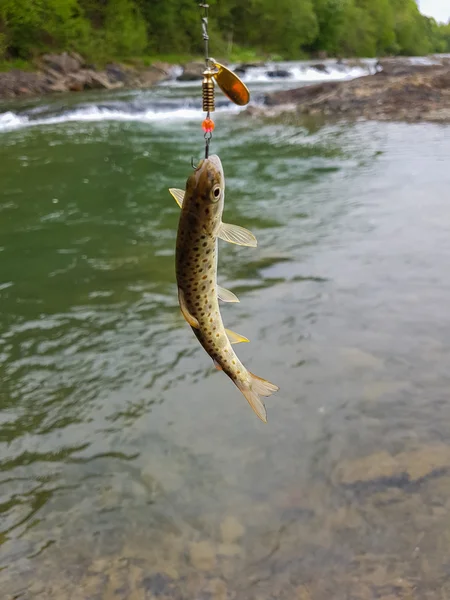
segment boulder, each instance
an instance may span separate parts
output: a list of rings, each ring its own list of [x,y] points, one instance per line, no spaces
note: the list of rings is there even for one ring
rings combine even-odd
[[[121,84],[114,83],[110,82],[106,73],[102,72],[89,71],[88,76],[87,83],[85,89],[113,89],[117,87],[121,87]]]
[[[105,70],[106,74],[111,82],[121,82],[125,83],[127,79],[127,73],[122,66],[118,64],[113,63],[111,64],[107,64]]]
[[[322,63],[315,63],[317,64],[313,64],[310,66],[311,68],[323,73],[328,73],[328,71],[326,65]]]
[[[52,91],[64,91],[64,89],[58,89],[60,85],[71,91],[80,92],[84,90],[86,82],[86,77],[84,73],[80,72],[71,74],[65,81],[57,82],[53,85]]]
[[[66,78],[65,82],[68,90],[73,91],[81,91],[95,89],[113,89],[117,87],[121,87],[122,83],[114,83],[110,82],[106,73],[93,71],[94,70],[83,69],[76,73],[72,73]]]
[[[240,75],[245,74],[248,69],[252,68],[256,68],[263,67],[266,65],[264,61],[254,61],[256,62],[239,63],[234,70],[235,73]]]
[[[139,82],[141,87],[151,87],[157,83],[168,79],[170,75],[163,69],[155,65],[150,66],[150,67],[139,73]]]
[[[46,67],[44,71],[46,77],[46,81],[52,84],[63,79],[64,79],[64,74],[63,76],[60,72],[56,71],[50,67]]]
[[[83,60],[80,55],[73,53],[70,55],[66,52],[59,54],[46,54],[41,57],[44,64],[44,69],[48,67],[53,70],[63,74],[67,74],[79,71],[84,61]]]
[[[158,61],[153,63],[152,62],[151,68],[156,71],[160,73],[167,78],[171,76],[174,66],[168,63]]]
[[[47,87],[47,91],[51,92],[62,93],[69,91],[82,91],[82,87],[81,89],[77,89],[69,88],[67,84],[64,79],[60,79],[53,82],[49,83]]]
[[[286,78],[290,77],[291,73],[287,70],[281,69],[273,69],[275,70],[271,70],[267,71],[266,75],[270,78]]]
[[[73,51],[71,52],[70,53],[70,57],[79,63],[80,67],[85,67],[85,62],[84,58],[78,53]]]
[[[176,79],[179,81],[192,81],[199,80],[203,78],[203,73],[205,69],[205,63],[197,61],[193,61],[183,66],[183,73]]]

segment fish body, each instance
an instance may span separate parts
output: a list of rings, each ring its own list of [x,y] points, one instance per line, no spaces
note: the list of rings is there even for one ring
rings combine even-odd
[[[171,189],[170,191],[181,207],[176,246],[176,274],[180,307],[183,315],[191,327],[199,342],[213,360],[216,368],[224,371],[244,395],[260,419],[266,422],[266,411],[261,397],[270,395],[279,388],[273,384],[250,373],[241,362],[234,351],[231,343],[248,342],[247,338],[225,329],[219,307],[219,298],[229,302],[239,302],[235,295],[217,285],[217,262],[218,238],[241,245],[256,246],[256,240],[252,234],[241,227],[224,224],[222,218],[224,204],[225,182],[221,161],[218,156],[214,155],[202,161],[187,181],[186,191]]]

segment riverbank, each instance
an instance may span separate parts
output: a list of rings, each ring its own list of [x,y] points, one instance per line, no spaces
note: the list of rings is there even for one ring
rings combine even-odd
[[[88,62],[78,53],[44,54],[35,64],[35,70],[20,69],[14,68],[0,73],[0,99],[11,99],[27,97],[53,95],[58,93],[77,92],[101,89],[112,90],[121,89],[147,89],[165,81],[173,81],[188,82],[201,80],[204,69],[204,61],[198,58],[189,60],[181,57],[161,57],[165,60],[137,61],[132,64],[112,63],[104,65],[100,68]],[[319,61],[315,60],[286,63],[247,57],[243,56],[232,63],[238,75],[251,82],[271,81],[302,82],[338,79],[367,75],[373,72],[372,61],[355,59],[340,60],[336,59]],[[227,60],[219,58],[220,63],[229,64]]]
[[[116,63],[107,64],[103,69],[99,69],[94,65],[89,63],[80,55],[76,53],[63,53],[61,54],[47,54],[42,56],[36,64],[36,70],[32,71],[14,69],[0,73],[0,99],[11,99],[30,96],[37,96],[68,92],[77,92],[95,89],[104,89],[111,90],[121,88],[148,88],[162,81],[173,77],[177,67],[166,62],[154,62],[151,66],[139,65],[135,66]]]
[[[375,74],[343,82],[327,82],[266,94],[264,107],[249,107],[248,112],[253,115],[276,116],[286,113],[296,113],[302,115],[318,115],[341,118],[364,118],[372,120],[418,122],[422,121],[450,123],[450,57],[442,57],[433,64],[407,64],[404,59],[387,59],[379,62],[378,70]]]
[[[317,115],[329,118],[391,120],[414,122],[450,122],[450,55],[437,55],[420,58],[359,59],[289,62],[251,62],[231,65],[251,88],[253,103],[242,113],[247,116],[272,117],[287,113],[297,115]],[[156,111],[155,118],[162,118],[160,109],[179,109],[181,116],[193,108],[188,89],[195,87],[202,77],[204,63],[200,60],[179,64],[155,61],[150,65],[128,65],[112,63],[99,70],[75,53],[44,56],[40,59],[40,69],[34,72],[16,70],[0,73],[0,99],[10,100],[40,96],[56,97],[63,93],[96,90],[127,90],[152,88],[166,82],[173,91],[180,83],[184,93],[173,98],[169,107],[149,106],[142,117],[149,118],[148,108]],[[9,128],[12,121],[23,120],[24,114],[7,113],[3,120]],[[121,116],[125,118],[140,118],[133,105],[131,113],[127,108]],[[229,102],[218,96],[218,108],[226,110]],[[105,97],[101,109],[104,117],[109,116]]]

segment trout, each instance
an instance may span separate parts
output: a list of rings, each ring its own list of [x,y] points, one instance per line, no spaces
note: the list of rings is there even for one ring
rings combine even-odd
[[[257,245],[256,239],[251,232],[241,227],[221,222],[224,205],[225,181],[221,162],[217,154],[201,161],[187,181],[185,191],[174,188],[168,189],[181,208],[176,247],[176,275],[180,308],[185,319],[191,327],[198,340],[213,361],[217,369],[223,371],[241,391],[258,417],[267,423],[266,409],[261,398],[269,396],[280,388],[275,385],[251,373],[241,362],[232,348],[232,344],[249,341],[248,339],[224,327],[219,307],[219,299],[226,302],[240,302],[235,295],[217,284],[217,254],[218,238],[234,244],[253,247]]]

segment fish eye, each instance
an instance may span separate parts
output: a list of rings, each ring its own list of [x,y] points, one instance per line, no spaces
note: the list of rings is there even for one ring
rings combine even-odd
[[[212,190],[212,198],[211,198],[213,202],[217,202],[219,199],[221,194],[221,190],[220,185],[219,186],[218,184],[214,186]]]

